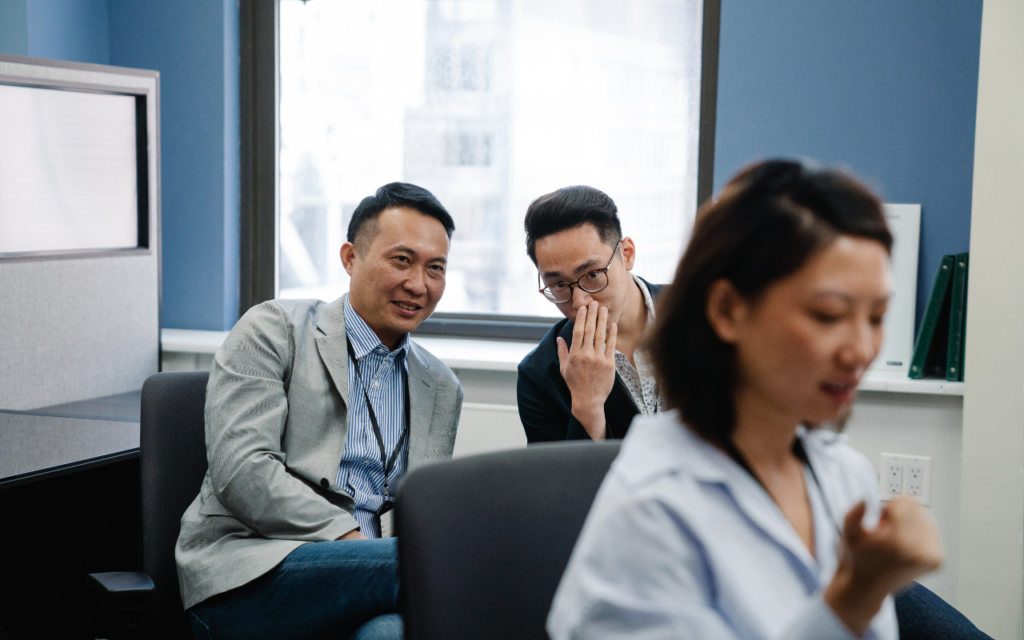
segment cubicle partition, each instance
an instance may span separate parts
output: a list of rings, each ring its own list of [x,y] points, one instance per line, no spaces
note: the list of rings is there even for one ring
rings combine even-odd
[[[139,395],[144,379],[158,370],[160,345],[159,77],[158,72],[0,55],[0,485],[40,473],[134,455],[138,446]]]

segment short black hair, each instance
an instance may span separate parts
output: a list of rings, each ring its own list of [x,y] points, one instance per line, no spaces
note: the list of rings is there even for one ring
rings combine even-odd
[[[363,199],[353,213],[349,222],[347,240],[354,244],[361,231],[369,224],[372,231],[376,220],[383,211],[392,207],[406,207],[438,220],[443,226],[450,241],[455,228],[455,224],[450,214],[435,196],[424,188],[409,183],[393,182],[379,188],[374,195]]]
[[[890,255],[893,243],[880,200],[864,185],[841,170],[815,167],[788,160],[768,160],[745,168],[725,186],[717,200],[701,206],[687,249],[678,266],[674,281],[659,298],[655,321],[647,340],[661,394],[671,408],[678,409],[684,422],[706,440],[726,448],[736,423],[733,395],[738,378],[735,348],[721,340],[708,321],[706,303],[711,285],[722,278],[730,282],[744,299],[756,300],[769,286],[802,268],[812,257],[843,235],[877,241]]]
[[[587,186],[568,186],[539,197],[530,204],[527,210],[524,223],[527,239],[527,253],[536,266],[535,244],[539,239],[565,230],[575,228],[589,223],[595,227],[603,243],[613,246],[621,240],[622,233],[615,203],[607,194],[595,188]]]

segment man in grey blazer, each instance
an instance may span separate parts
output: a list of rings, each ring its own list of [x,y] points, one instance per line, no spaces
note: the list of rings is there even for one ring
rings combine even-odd
[[[273,300],[254,307],[241,318],[213,359],[205,409],[208,468],[200,493],[183,516],[176,554],[182,599],[197,638],[402,638],[402,627],[397,612],[397,550],[389,530],[395,480],[408,468],[451,456],[464,395],[457,379],[445,364],[409,340],[409,334],[432,312],[444,291],[447,255],[454,222],[430,192],[413,185],[392,182],[361,202],[352,217],[340,257],[350,277],[350,293],[331,303],[309,300]]]

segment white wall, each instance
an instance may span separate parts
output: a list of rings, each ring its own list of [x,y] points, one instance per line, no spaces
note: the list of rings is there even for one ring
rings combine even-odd
[[[965,371],[966,391],[964,402],[959,594],[962,610],[983,630],[999,639],[1021,638],[1022,541],[1024,537],[1024,277],[1024,103],[1024,3],[1019,0],[985,0],[983,14],[975,150]]]
[[[846,427],[850,445],[866,456],[878,474],[881,453],[897,453],[931,457],[930,509],[936,520],[947,551],[947,558],[942,569],[921,579],[922,583],[955,606],[959,603],[958,593],[961,457],[962,397],[882,392],[862,392],[854,407],[852,416]]]

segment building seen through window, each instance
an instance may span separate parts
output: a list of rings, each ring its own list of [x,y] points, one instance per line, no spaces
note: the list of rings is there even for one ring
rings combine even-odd
[[[555,316],[558,310],[537,291],[537,273],[526,252],[522,218],[532,199],[565,185],[586,184],[607,192],[618,205],[624,232],[638,243],[637,272],[653,282],[669,282],[692,225],[696,201],[702,3],[698,0],[411,0],[372,1],[281,0],[280,296],[334,299],[347,290],[347,278],[337,257],[352,212],[362,198],[389,181],[413,182],[434,192],[456,220],[445,294],[437,311]]]

